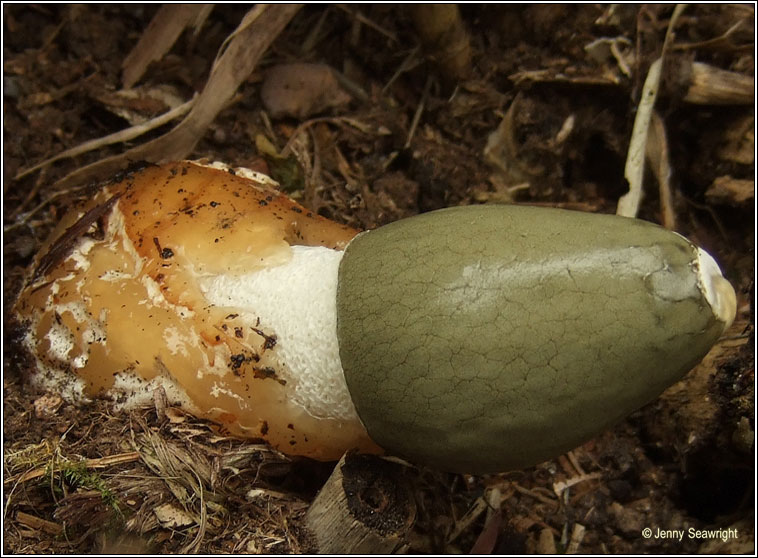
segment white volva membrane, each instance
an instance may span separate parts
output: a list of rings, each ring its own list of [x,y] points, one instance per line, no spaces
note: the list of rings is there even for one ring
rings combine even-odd
[[[225,163],[219,161],[215,161],[208,163],[203,162],[199,161],[190,161],[194,164],[205,167],[230,172],[256,182],[262,184],[275,188],[279,188],[279,183],[267,175],[259,172],[257,172],[245,167],[233,167]]]
[[[732,286],[723,276],[718,265],[711,255],[701,248],[697,248],[697,271],[700,288],[711,307],[715,316],[725,324],[724,329],[730,328],[736,314],[736,295]]]
[[[344,379],[336,333],[336,294],[339,264],[344,252],[323,247],[292,246],[293,257],[288,263],[242,275],[221,275],[199,279],[199,285],[208,302],[215,305],[234,307],[236,312],[254,327],[260,318],[259,328],[276,333],[276,351],[285,368],[279,374],[291,385],[295,386],[294,400],[314,417],[358,420]]]

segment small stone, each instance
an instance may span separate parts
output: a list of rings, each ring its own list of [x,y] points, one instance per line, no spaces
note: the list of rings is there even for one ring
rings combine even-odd
[[[273,118],[290,117],[305,119],[328,109],[348,103],[352,99],[340,86],[331,67],[323,64],[294,63],[275,66],[268,73],[262,86],[261,95],[264,106]]]
[[[33,404],[35,415],[38,419],[49,418],[55,415],[60,407],[63,401],[62,397],[57,394],[52,394],[48,393],[35,400]]]

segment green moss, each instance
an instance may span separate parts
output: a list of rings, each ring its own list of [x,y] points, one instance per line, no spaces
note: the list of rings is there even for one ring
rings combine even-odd
[[[117,514],[121,515],[117,496],[109,489],[101,476],[88,470],[84,462],[66,462],[61,467],[60,472],[63,479],[73,488],[83,488],[95,491],[99,493],[103,502]]]

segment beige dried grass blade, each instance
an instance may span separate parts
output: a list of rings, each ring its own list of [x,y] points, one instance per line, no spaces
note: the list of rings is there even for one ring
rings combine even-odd
[[[671,187],[671,178],[672,172],[670,164],[669,151],[664,121],[654,110],[647,140],[646,153],[647,160],[658,182],[661,208],[661,220],[664,227],[670,230],[676,230],[676,219],[673,207],[673,197]]]
[[[52,163],[65,158],[70,158],[111,144],[129,141],[187,113],[195,102],[197,95],[192,99],[173,109],[146,122],[128,128],[103,137],[90,140],[62,152],[18,173],[13,180],[18,180]]]
[[[266,10],[267,6],[263,4],[255,6],[244,15],[242,20],[237,27],[224,41],[218,51],[211,70],[211,74],[216,71],[221,59],[227,53],[227,48],[231,42],[233,40],[250,27]]]
[[[137,44],[123,61],[122,79],[123,87],[129,89],[140,79],[151,62],[161,59],[166,52],[171,48],[184,29],[191,26],[199,29],[212,10],[214,4],[169,4],[161,7],[153,18]]]
[[[455,522],[454,526],[446,540],[447,544],[450,544],[454,541],[474,522],[488,509],[488,502],[480,495],[461,518]]]
[[[233,38],[215,64],[208,81],[187,117],[174,128],[162,136],[119,155],[104,159],[71,173],[56,183],[57,188],[77,183],[101,180],[135,161],[162,162],[184,158],[189,154],[216,116],[233,96],[241,83],[252,71],[269,46],[303,5],[260,5],[251,10],[235,32]],[[254,13],[254,23],[248,22]]]
[[[100,469],[109,467],[115,465],[131,462],[141,459],[140,452],[134,451],[100,458],[82,460],[83,466],[87,469]],[[21,474],[4,479],[4,484],[16,482],[21,483],[40,478],[49,472],[48,466],[36,468]],[[61,468],[59,465],[56,470]],[[63,464],[68,464],[68,461]]]
[[[669,22],[661,56],[651,64],[643,87],[640,101],[635,119],[625,167],[625,177],[629,185],[629,192],[619,199],[616,215],[636,218],[642,198],[645,156],[650,124],[660,82],[663,58],[673,37],[673,30],[679,17],[685,8],[686,4],[678,4],[675,9]]]
[[[636,217],[641,202],[644,173],[644,167],[647,139],[661,75],[662,59],[658,58],[651,66],[643,87],[642,94],[634,124],[625,167],[625,177],[629,185],[629,192],[620,198],[617,207],[617,215],[629,217]]]

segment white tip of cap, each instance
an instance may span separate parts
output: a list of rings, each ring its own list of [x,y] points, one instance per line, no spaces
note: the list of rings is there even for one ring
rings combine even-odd
[[[698,257],[697,261],[699,285],[715,316],[718,320],[724,323],[724,330],[728,329],[733,322],[736,315],[736,294],[731,284],[724,278],[718,265],[711,255],[698,247],[697,252]]]

